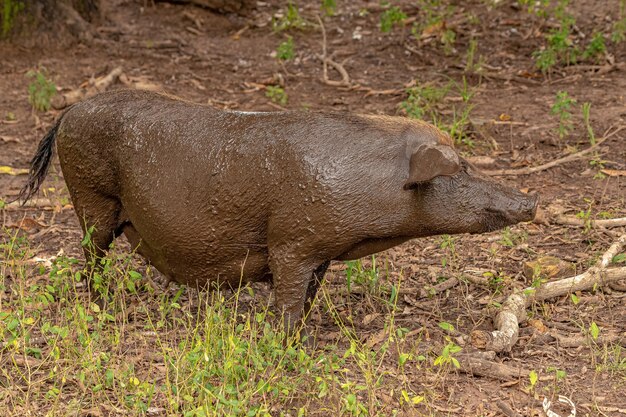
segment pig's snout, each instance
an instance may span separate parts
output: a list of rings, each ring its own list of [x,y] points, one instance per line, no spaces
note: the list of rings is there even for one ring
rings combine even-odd
[[[496,230],[503,227],[521,222],[532,221],[535,217],[539,201],[539,196],[537,193],[529,194],[525,194],[517,191],[510,195],[501,197],[493,200],[493,205],[485,209],[486,213],[485,226],[488,231]]]

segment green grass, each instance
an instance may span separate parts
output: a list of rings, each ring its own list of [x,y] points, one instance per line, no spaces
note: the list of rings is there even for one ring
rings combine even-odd
[[[52,416],[83,414],[93,410],[133,416],[155,413],[187,416],[364,415],[373,416],[404,415],[421,410],[418,415],[429,415],[425,407],[433,393],[418,391],[405,374],[416,372],[439,356],[433,352],[419,353],[419,338],[405,339],[409,329],[395,323],[400,282],[394,283],[388,291],[369,291],[368,279],[382,274],[381,267],[361,265],[358,273],[354,271],[352,289],[367,288],[362,294],[380,313],[381,327],[373,344],[356,329],[353,316],[343,308],[339,309],[325,285],[321,290],[316,308],[339,332],[337,338],[321,347],[307,349],[284,336],[280,318],[275,316],[266,299],[260,298],[248,287],[232,292],[199,292],[183,287],[154,291],[151,282],[152,271],[139,264],[135,257],[113,247],[100,265],[101,284],[109,290],[110,298],[105,310],[91,303],[80,277],[89,274],[78,259],[60,256],[48,268],[32,262],[34,254],[27,240],[14,231],[4,230],[0,242],[0,387],[0,407],[15,414],[31,413]]]
[[[467,82],[464,77],[461,84],[452,81],[442,87],[431,84],[418,84],[407,89],[407,98],[399,104],[400,108],[408,117],[428,121],[450,134],[455,143],[464,145],[471,148],[475,145],[470,129],[471,125],[470,117],[473,107],[471,100],[474,94],[474,90]],[[460,96],[461,103],[452,105],[451,115],[443,113],[444,99],[453,92]]]
[[[36,71],[29,71],[26,76],[32,79],[32,80],[28,87],[28,98],[29,102],[33,108],[38,111],[45,112],[51,108],[51,99],[57,92],[55,84],[47,78],[47,74],[44,68]]]

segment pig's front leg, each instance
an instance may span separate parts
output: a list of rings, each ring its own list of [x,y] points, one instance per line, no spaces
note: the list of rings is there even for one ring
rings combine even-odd
[[[305,317],[305,306],[310,307],[312,300],[308,301],[309,298],[314,297],[319,283],[315,281],[323,277],[314,273],[320,268],[322,263],[304,259],[285,251],[276,250],[270,252],[270,268],[272,272],[274,288],[276,309],[283,315],[284,328],[287,335],[293,335],[298,329]]]

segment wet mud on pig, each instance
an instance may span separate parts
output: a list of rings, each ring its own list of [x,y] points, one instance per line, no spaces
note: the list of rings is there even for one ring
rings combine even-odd
[[[353,259],[379,252],[413,238],[441,234],[486,232],[534,218],[537,199],[483,177],[456,153],[448,136],[428,123],[397,117],[308,112],[249,113],[220,110],[145,91],[118,91],[102,94],[70,107],[43,139],[32,162],[29,179],[20,196],[27,200],[37,191],[46,174],[55,141],[64,177],[83,229],[95,228],[91,236],[97,252],[85,251],[86,257],[101,256],[115,237],[124,234],[139,253],[170,279],[199,288],[215,283],[237,286],[242,282],[272,281],[276,305],[284,314],[288,328],[305,316],[330,260]]]

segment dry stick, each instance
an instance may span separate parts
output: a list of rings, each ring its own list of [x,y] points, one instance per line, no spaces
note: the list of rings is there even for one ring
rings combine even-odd
[[[521,415],[509,407],[505,402],[501,400],[496,400],[496,404],[501,411],[508,417],[521,417]]]
[[[626,216],[621,218],[606,219],[594,220],[590,220],[588,224],[591,227],[602,227],[606,228],[619,227],[626,226]],[[572,216],[558,215],[552,222],[557,224],[583,227],[587,225],[586,221],[582,219]]]
[[[62,109],[96,94],[104,91],[112,84],[116,81],[123,71],[121,67],[116,67],[107,75],[89,83],[89,85],[85,87],[80,87],[67,93],[54,97],[52,101],[52,104],[55,109]]]
[[[515,169],[506,169],[483,171],[485,174],[495,176],[521,175],[525,175],[543,171],[558,165],[579,159],[598,148],[602,143],[622,130],[626,128],[626,126],[620,126],[614,131],[597,140],[596,144],[584,150],[575,153],[538,166]]]
[[[323,42],[322,46],[323,50],[322,56],[317,55],[322,60],[323,66],[323,77],[322,81],[326,84],[332,86],[350,87],[351,85],[350,78],[348,74],[343,65],[334,61],[327,57],[327,46],[326,33],[325,28],[321,19],[319,15],[316,15],[318,21],[322,30]],[[341,81],[330,80],[328,76],[328,66],[329,64],[335,68],[339,73],[343,77]]]
[[[519,323],[526,321],[526,309],[531,303],[557,297],[572,292],[590,289],[599,284],[607,284],[621,280],[626,279],[626,267],[622,267],[607,269],[612,259],[626,244],[626,234],[624,234],[605,252],[596,266],[590,268],[582,274],[572,277],[546,283],[537,288],[530,287],[509,296],[494,319],[494,326],[497,330],[490,332],[479,330],[473,331],[470,336],[472,345],[478,348],[498,352],[509,351],[516,342],[519,334]]]

